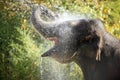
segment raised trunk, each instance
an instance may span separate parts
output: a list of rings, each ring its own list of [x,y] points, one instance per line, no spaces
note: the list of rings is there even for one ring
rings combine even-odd
[[[50,17],[50,15],[53,15],[54,14],[46,13],[48,11],[47,8],[45,8],[40,6],[40,7],[37,7],[36,9],[34,9],[31,16],[31,20],[33,25],[34,25],[35,28],[39,33],[42,34],[44,37],[53,37],[53,36],[56,36],[56,28],[55,28],[55,24],[53,22],[46,22],[46,21],[42,20],[42,18],[40,17],[41,14],[45,14],[46,13],[46,16]],[[46,12],[45,11],[44,9],[46,9]],[[52,16],[52,18],[55,16]]]

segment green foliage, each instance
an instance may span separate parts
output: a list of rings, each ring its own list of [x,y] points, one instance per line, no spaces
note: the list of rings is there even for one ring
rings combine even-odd
[[[0,13],[1,18],[0,19],[1,24],[0,27],[0,55],[1,59],[0,57],[0,62],[1,66],[0,64],[1,68],[0,66],[1,70],[0,68],[1,71],[0,71],[2,75],[0,75],[0,78],[1,80],[5,78],[6,76],[6,79],[9,78],[10,75],[8,74],[12,72],[11,71],[10,69],[12,69],[8,66],[12,66],[12,63],[10,62],[11,58],[10,52],[12,47],[10,45],[11,41],[16,39],[17,36],[19,36],[19,32],[18,34],[15,28],[15,24],[18,24],[16,25],[20,26],[20,23],[19,18],[17,16],[11,17],[8,16],[9,13],[5,13],[7,12],[5,10],[1,10]],[[13,24],[13,19],[15,21]],[[19,23],[17,23],[18,21]]]
[[[25,10],[24,5],[23,7],[22,3],[15,2],[17,3],[11,2],[6,2],[6,3],[0,11],[0,80],[39,80],[40,78],[39,65],[40,65],[39,61],[40,53],[42,52],[39,52],[44,50],[42,48],[40,51],[39,46],[41,45],[37,46],[36,43],[37,42],[36,40],[32,40],[38,35],[33,32],[33,31],[27,23],[26,19],[29,17],[26,15],[30,14],[25,12],[28,10]],[[40,37],[39,37],[38,41],[41,41],[42,41]],[[2,4],[2,1],[1,2]]]
[[[17,28],[18,32],[22,35],[18,37],[17,36],[18,41],[21,41],[21,43],[16,42],[15,44],[15,41],[12,41],[10,45],[12,48],[10,53],[12,57],[12,62],[14,65],[13,64],[14,68],[13,66],[14,70],[13,75],[14,75],[13,79],[17,80],[21,79],[19,80],[26,80],[33,79],[31,80],[38,79],[40,78],[39,73],[39,61],[40,51],[35,44],[35,42],[31,39],[30,34],[28,31],[26,34],[26,31],[20,31],[22,30],[18,28],[18,30]]]

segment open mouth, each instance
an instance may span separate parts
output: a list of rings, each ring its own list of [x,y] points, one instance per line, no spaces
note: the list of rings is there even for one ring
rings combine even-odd
[[[55,47],[54,47],[53,47],[47,51],[40,56],[45,57],[46,57],[51,55],[52,54],[56,52]],[[54,44],[54,46],[56,46],[58,43],[58,38],[56,37],[47,37],[46,39],[53,42]]]
[[[58,43],[58,38],[56,37],[48,37],[50,38],[46,38],[48,39],[46,40],[53,41],[55,45]]]

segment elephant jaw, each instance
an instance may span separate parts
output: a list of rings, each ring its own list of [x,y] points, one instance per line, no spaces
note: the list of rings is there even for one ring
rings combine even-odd
[[[59,46],[59,41],[57,37],[50,37],[46,39],[54,42],[54,46],[47,51],[42,54],[41,57],[50,57],[61,63],[67,63],[71,62],[76,53],[72,55],[66,55],[68,54],[64,53],[65,49],[64,50],[60,47]]]
[[[50,57],[54,59],[60,63],[68,63],[72,61],[72,58],[73,56],[69,58],[67,58],[64,56],[60,56],[59,53],[55,52],[54,52],[53,48],[55,47],[52,48],[41,55],[41,57]]]

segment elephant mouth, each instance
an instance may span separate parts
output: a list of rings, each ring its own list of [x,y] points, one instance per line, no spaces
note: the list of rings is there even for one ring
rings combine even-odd
[[[48,37],[47,40],[54,42],[55,46],[58,42],[58,38],[56,37]]]
[[[41,57],[46,57],[51,56],[51,55],[56,53],[57,52],[55,48],[55,47],[59,42],[58,38],[56,37],[45,37],[48,41],[52,41],[54,44],[53,43],[54,46],[42,54]]]

